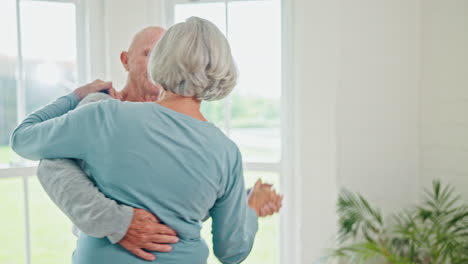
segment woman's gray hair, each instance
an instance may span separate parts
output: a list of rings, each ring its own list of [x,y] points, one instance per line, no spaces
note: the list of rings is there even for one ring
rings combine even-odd
[[[209,101],[222,99],[230,93],[236,84],[238,74],[228,41],[219,29],[212,22],[196,17],[191,17],[184,22],[171,26],[161,39],[151,53],[148,65],[148,72],[150,80],[157,84],[161,85],[164,89],[179,95],[190,97],[195,97],[201,100]]]

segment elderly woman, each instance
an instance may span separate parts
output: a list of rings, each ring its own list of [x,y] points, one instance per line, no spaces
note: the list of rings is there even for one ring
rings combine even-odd
[[[200,236],[201,222],[207,215],[212,216],[212,226],[214,253],[222,263],[239,263],[249,255],[257,229],[257,215],[263,202],[272,198],[260,191],[247,202],[242,171],[242,159],[238,147],[217,128],[206,120],[200,112],[201,100],[219,100],[228,95],[236,84],[237,74],[228,42],[221,32],[210,22],[193,16],[185,22],[171,27],[150,54],[148,69],[151,80],[162,86],[165,91],[164,98],[156,103],[135,103],[110,100],[89,104],[74,110],[79,101],[90,93],[111,88],[108,83],[97,82],[81,87],[30,115],[13,132],[11,140],[12,148],[20,155],[29,159],[58,158],[77,158],[85,161],[99,189],[109,197],[122,203],[156,213],[161,221],[176,230],[180,239],[171,252],[158,253],[155,263],[168,264],[206,264],[209,249]],[[147,263],[132,255],[117,244],[111,244],[107,239],[81,235],[73,256],[73,264],[125,264]]]

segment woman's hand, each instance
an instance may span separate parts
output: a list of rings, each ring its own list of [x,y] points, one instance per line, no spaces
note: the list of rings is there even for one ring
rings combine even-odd
[[[112,82],[105,82],[101,80],[95,80],[95,81],[80,87],[74,90],[74,92],[77,96],[79,101],[80,101],[89,94],[98,92],[102,91],[106,91],[107,93],[113,97],[118,99],[118,94],[112,85]]]
[[[271,215],[279,211],[282,206],[282,202],[283,198],[281,195],[277,194],[270,184],[263,184],[261,180],[259,179],[250,193],[248,203],[251,208],[255,210],[258,216],[266,216]]]

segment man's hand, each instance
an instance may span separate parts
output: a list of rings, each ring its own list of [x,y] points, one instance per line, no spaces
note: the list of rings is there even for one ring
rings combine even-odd
[[[175,231],[160,223],[159,219],[154,215],[142,209],[134,209],[134,215],[130,226],[126,234],[123,239],[119,241],[119,244],[135,255],[145,260],[150,261],[155,260],[156,256],[142,249],[161,252],[170,252],[173,248],[169,244],[177,243],[179,240]]]
[[[248,203],[251,208],[255,210],[258,216],[262,217],[271,215],[279,211],[282,206],[282,202],[283,198],[281,195],[277,194],[270,184],[265,184],[259,179],[250,193]]]
[[[113,95],[118,94],[117,93],[114,88],[113,89],[112,82],[105,82],[101,80],[95,80],[95,81],[80,87],[74,90],[74,92],[77,96],[80,101],[89,94],[98,92],[102,91],[106,91],[111,95]]]

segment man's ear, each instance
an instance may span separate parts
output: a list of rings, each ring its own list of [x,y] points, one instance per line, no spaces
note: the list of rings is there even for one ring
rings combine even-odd
[[[126,51],[122,51],[120,55],[120,59],[122,64],[126,70],[127,71],[129,71],[128,60],[128,52]]]

